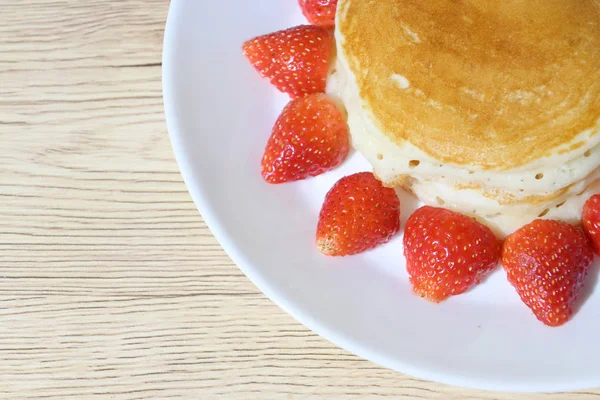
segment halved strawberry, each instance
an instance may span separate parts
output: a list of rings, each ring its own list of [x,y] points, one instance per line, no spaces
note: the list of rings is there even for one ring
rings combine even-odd
[[[303,25],[255,38],[244,43],[243,52],[261,76],[268,78],[275,87],[294,98],[309,93],[325,92],[328,71],[333,45],[333,39],[328,31],[319,27],[308,25]]]
[[[583,226],[586,233],[591,240],[596,254],[600,255],[600,194],[596,194],[586,201],[583,211],[582,220]]]
[[[500,242],[489,228],[471,218],[446,209],[426,206],[417,210],[407,221],[404,239],[404,249],[410,281],[415,292],[422,297],[433,302],[441,302],[454,295],[458,295],[467,291],[476,285],[497,266],[500,256]]]
[[[298,0],[303,13],[310,23],[318,26],[329,27],[333,27],[335,24],[335,19],[338,0]]]
[[[394,190],[383,186],[381,182],[370,172],[362,172],[345,177],[338,181],[327,194],[320,213],[316,237],[317,247],[325,254],[329,256],[344,256],[356,254],[372,249],[389,241],[400,230],[400,202]]]
[[[559,326],[568,321],[573,313],[573,306],[582,288],[593,258],[593,251],[589,241],[580,229],[564,222],[538,219],[515,232],[506,239],[503,247],[502,260],[509,281],[515,288],[523,302],[529,307],[540,321],[549,326]]]
[[[267,145],[262,161],[262,175],[267,182],[274,184],[300,180],[319,175],[340,165],[347,156],[350,148],[348,127],[341,112],[324,94],[311,94],[291,101],[286,107],[277,121]]]

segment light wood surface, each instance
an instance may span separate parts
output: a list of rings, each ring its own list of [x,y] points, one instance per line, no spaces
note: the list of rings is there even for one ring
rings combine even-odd
[[[116,0],[94,1],[57,0],[1,1],[0,6],[0,399],[364,399],[375,398],[412,399],[584,400],[600,397],[600,391],[549,395],[516,395],[478,392],[417,380],[378,367],[336,347],[305,329],[264,297],[229,260],[202,221],[183,184],[171,151],[163,116],[160,76],[163,29],[169,3],[165,0]]]

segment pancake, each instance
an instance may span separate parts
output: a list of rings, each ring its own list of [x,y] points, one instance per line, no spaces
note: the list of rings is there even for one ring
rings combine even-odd
[[[339,0],[336,29],[337,51],[336,71],[331,76],[327,90],[345,105],[354,146],[370,161],[377,176],[388,186],[403,186],[428,203],[435,201],[482,216],[504,213],[535,217],[585,191],[600,178],[600,15],[600,3],[595,0],[384,0]]]

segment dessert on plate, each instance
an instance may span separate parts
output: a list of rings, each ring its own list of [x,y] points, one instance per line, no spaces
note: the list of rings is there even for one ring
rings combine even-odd
[[[594,192],[594,184],[600,177],[600,7],[597,0],[517,0],[497,1],[339,0],[335,34],[337,49],[335,72],[329,79],[328,92],[341,99],[347,110],[353,146],[363,154],[373,166],[375,174],[388,186],[401,186],[411,191],[422,201],[480,217],[502,234],[507,234],[540,216],[575,222],[579,220],[584,201]]]
[[[243,52],[258,72],[292,99],[276,121],[262,159],[261,170],[265,182],[279,184],[312,178],[338,167],[348,155],[351,144],[373,165],[373,172],[359,172],[340,179],[325,197],[316,228],[316,246],[326,256],[350,256],[382,246],[403,230],[403,252],[407,272],[414,293],[436,304],[473,289],[502,262],[509,283],[538,320],[549,326],[561,326],[571,318],[596,254],[600,254],[600,183],[600,2],[596,0],[297,0],[310,25],[303,25],[250,39],[243,46]],[[408,190],[426,204],[410,215],[404,226],[400,227],[400,202],[394,189]]]

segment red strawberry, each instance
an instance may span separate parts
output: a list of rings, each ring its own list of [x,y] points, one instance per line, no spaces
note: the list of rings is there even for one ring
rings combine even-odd
[[[356,254],[372,249],[389,241],[400,230],[400,202],[394,190],[383,186],[381,182],[370,172],[363,172],[341,178],[327,194],[320,213],[316,237],[317,246],[325,254],[329,256],[344,256]]]
[[[325,92],[329,65],[333,44],[333,39],[328,31],[319,27],[307,25],[296,27],[255,38],[244,43],[243,52],[260,74],[269,79],[274,86],[293,97],[298,97],[308,93]]]
[[[407,221],[404,239],[404,251],[411,283],[415,292],[422,297],[433,302],[441,302],[454,295],[462,294],[476,285],[497,266],[500,256],[500,242],[489,228],[471,218],[455,212],[441,208],[426,206],[417,210]]]
[[[298,0],[303,13],[310,23],[318,26],[329,27],[333,27],[335,24],[335,19],[338,0]]]
[[[584,229],[590,239],[591,239],[595,252],[600,255],[600,194],[597,194],[588,199],[584,206],[583,211],[582,220]]]
[[[522,300],[533,312],[540,321],[549,326],[559,326],[568,321],[573,312],[572,308],[583,285],[593,258],[593,253],[590,243],[581,230],[564,222],[538,219],[515,232],[505,240],[502,256],[502,261],[510,283],[514,286]]]
[[[277,121],[267,145],[262,162],[262,175],[267,182],[274,184],[300,180],[319,175],[338,166],[347,157],[350,145],[348,128],[343,116],[334,104],[323,94],[312,94],[291,101],[286,107]]]

